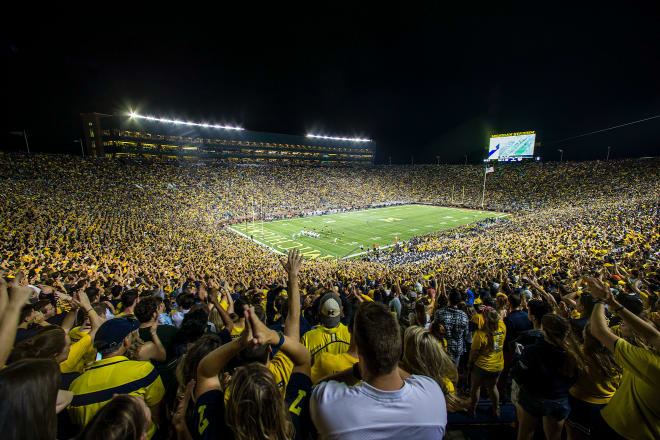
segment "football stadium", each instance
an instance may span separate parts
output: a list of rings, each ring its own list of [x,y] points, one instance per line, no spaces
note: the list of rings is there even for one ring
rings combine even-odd
[[[134,27],[115,21],[107,27],[94,15],[94,31],[63,39],[64,17],[53,32],[32,31],[27,23],[7,41],[7,128],[0,149],[0,426],[3,439],[148,440],[275,440],[386,439],[407,440],[660,439],[660,133],[657,20],[651,16],[630,21],[618,9],[610,27],[602,10],[581,17],[575,5],[565,26],[544,18],[488,17],[437,22],[448,13],[429,5],[408,24],[403,6],[391,22],[375,20],[371,9],[352,26],[355,7],[325,26],[320,15],[288,24],[273,15],[260,27],[254,11],[240,20],[226,13],[211,26],[150,18]]]

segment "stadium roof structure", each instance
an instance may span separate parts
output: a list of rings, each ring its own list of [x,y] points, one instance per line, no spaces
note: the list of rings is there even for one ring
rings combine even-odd
[[[321,135],[309,135],[303,136],[246,130],[235,125],[213,124],[139,115],[132,112],[128,114],[105,115],[98,113],[81,114],[86,154],[99,156],[110,155],[135,155],[174,158],[195,158],[213,159],[231,163],[260,163],[269,162],[373,165],[376,143],[366,138],[344,138]]]

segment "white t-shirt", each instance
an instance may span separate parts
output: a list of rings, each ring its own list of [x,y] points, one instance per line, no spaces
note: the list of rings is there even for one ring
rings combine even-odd
[[[322,382],[314,389],[310,403],[311,416],[321,439],[351,439],[370,440],[395,438],[400,439],[430,440],[443,438],[447,422],[446,402],[442,391],[438,384],[431,378],[419,375],[411,375],[405,382],[401,389],[394,391],[384,391],[373,387],[365,382],[355,386],[351,386],[335,381]]]

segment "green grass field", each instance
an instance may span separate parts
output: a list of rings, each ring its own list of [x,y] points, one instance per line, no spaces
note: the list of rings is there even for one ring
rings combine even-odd
[[[402,242],[414,236],[449,229],[488,218],[504,216],[506,214],[473,210],[422,205],[403,205],[312,217],[305,217],[269,222],[232,225],[232,229],[241,234],[247,236],[279,253],[283,253],[292,248],[298,248],[306,258],[317,259],[351,258],[365,253],[359,247],[363,245],[365,251],[373,249],[374,242],[381,248],[393,245],[396,236]],[[296,235],[304,229],[322,234],[320,238]]]

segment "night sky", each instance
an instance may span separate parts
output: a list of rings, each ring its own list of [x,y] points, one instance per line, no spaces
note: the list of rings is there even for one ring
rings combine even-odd
[[[660,154],[660,118],[632,126],[565,142],[555,142],[564,138],[660,114],[660,16],[648,11],[622,11],[612,7],[564,11],[558,19],[546,15],[455,17],[439,7],[408,12],[394,11],[385,17],[372,11],[337,11],[336,18],[318,12],[303,18],[232,16],[203,23],[182,17],[156,18],[119,25],[121,16],[113,21],[86,24],[58,22],[43,26],[5,30],[3,57],[7,77],[5,89],[7,116],[3,121],[3,149],[23,148],[22,139],[7,132],[26,129],[33,151],[76,154],[80,148],[72,141],[81,136],[80,112],[119,113],[133,109],[141,113],[197,121],[237,124],[247,129],[301,135],[311,131],[329,135],[370,137],[378,143],[377,162],[386,163],[391,155],[392,163],[428,162],[463,163],[465,153],[473,164],[484,158],[490,134],[516,131],[537,130],[538,154],[545,160],[559,160],[558,148],[564,148],[564,160],[604,159],[609,145],[615,158]]]

